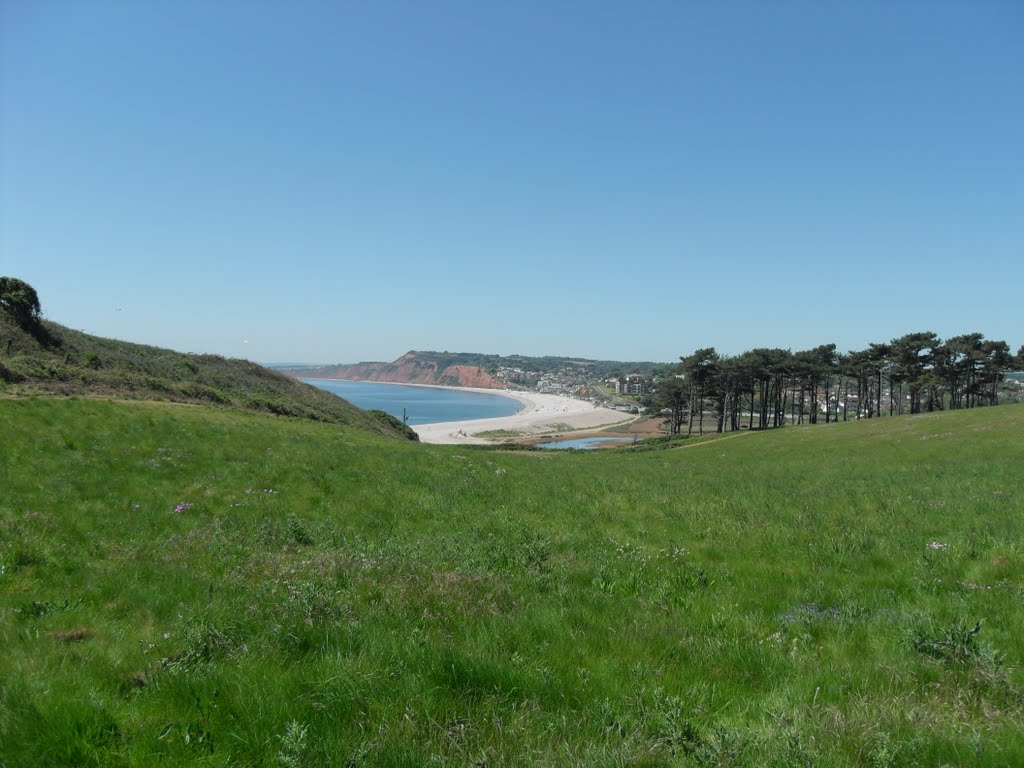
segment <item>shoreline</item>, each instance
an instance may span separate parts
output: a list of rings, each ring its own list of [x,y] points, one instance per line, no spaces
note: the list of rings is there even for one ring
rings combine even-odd
[[[621,412],[597,406],[590,402],[567,396],[503,389],[464,387],[407,383],[366,381],[361,383],[395,384],[399,386],[422,387],[496,395],[519,401],[521,407],[514,415],[459,421],[441,422],[411,426],[424,444],[492,444],[498,440],[533,438],[551,435],[565,435],[599,429],[629,421],[633,418]],[[507,432],[492,438],[478,436],[483,432]],[[357,381],[316,377],[302,377],[326,381]]]
[[[488,393],[499,392],[522,403],[522,408],[511,416],[424,424],[413,427],[422,442],[434,444],[492,444],[499,441],[558,435],[569,435],[603,428],[632,420],[621,412],[597,406],[590,402],[567,396],[529,392],[462,387],[450,388],[469,392]],[[502,432],[507,434],[482,435],[482,433]]]

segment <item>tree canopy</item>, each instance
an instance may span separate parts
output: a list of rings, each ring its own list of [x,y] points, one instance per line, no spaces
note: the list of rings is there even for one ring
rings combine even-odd
[[[1006,342],[986,339],[982,333],[969,333],[943,341],[934,333],[927,331],[906,334],[887,343],[872,343],[865,349],[839,354],[834,343],[803,351],[758,348],[733,357],[718,354],[714,348],[699,349],[683,358],[671,373],[658,376],[653,401],[665,415],[671,433],[680,432],[683,421],[688,421],[690,434],[696,417],[700,434],[704,433],[704,413],[714,413],[716,431],[776,427],[788,423],[817,423],[821,415],[826,423],[901,413],[966,408],[998,404],[1000,387],[1007,373],[1024,369],[1024,346],[1014,355]]]
[[[41,318],[41,308],[38,296],[34,288],[22,280],[12,277],[2,276],[0,280],[0,308],[11,316],[18,325],[27,330],[35,329]]]

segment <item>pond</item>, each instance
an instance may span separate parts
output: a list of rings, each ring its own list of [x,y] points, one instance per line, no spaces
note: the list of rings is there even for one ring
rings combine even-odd
[[[536,447],[547,449],[568,449],[589,450],[598,448],[608,444],[619,442],[631,442],[635,439],[631,437],[612,437],[591,437],[563,440],[544,443],[538,443]]]

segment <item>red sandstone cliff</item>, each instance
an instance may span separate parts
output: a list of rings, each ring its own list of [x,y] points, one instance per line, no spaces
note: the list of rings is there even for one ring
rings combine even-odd
[[[391,363],[362,363],[351,365],[325,366],[317,369],[285,370],[287,374],[298,377],[321,378],[360,381],[373,381],[393,383],[419,384],[503,389],[506,385],[478,366],[452,365],[441,368],[438,361],[410,352]]]
[[[453,365],[446,368],[439,377],[439,382],[446,385],[485,388],[496,388],[501,389],[505,387],[504,383],[488,374],[483,368],[476,366]],[[456,383],[448,384],[451,379]]]

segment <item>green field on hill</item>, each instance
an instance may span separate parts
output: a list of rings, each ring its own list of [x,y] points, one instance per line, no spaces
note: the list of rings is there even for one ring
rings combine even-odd
[[[414,444],[333,425],[192,405],[26,397],[0,404],[0,766],[556,766],[709,766],[713,765],[1008,766],[1024,764],[1024,407],[1010,406],[752,433],[682,448],[644,452],[507,452]]]

